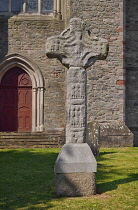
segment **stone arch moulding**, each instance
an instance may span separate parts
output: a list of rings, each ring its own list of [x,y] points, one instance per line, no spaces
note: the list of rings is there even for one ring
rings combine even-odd
[[[44,80],[41,72],[38,66],[33,62],[21,55],[17,54],[13,54],[6,56],[0,63],[0,81],[1,83],[2,78],[6,72],[10,69],[14,67],[19,67],[26,71],[30,77],[32,81],[32,132],[42,132],[44,129],[44,91],[45,87],[44,84]]]

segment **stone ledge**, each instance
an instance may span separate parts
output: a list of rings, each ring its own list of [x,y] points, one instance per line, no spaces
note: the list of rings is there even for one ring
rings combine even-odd
[[[129,129],[124,123],[118,124],[113,124],[109,123],[111,124],[106,124],[100,125],[100,147],[129,147],[133,147],[134,136],[132,132]]]

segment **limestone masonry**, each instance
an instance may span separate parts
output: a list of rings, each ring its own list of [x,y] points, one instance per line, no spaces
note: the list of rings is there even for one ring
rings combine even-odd
[[[87,72],[87,83],[86,87],[81,87],[87,89],[87,111],[86,120],[88,125],[87,134],[87,142],[94,148],[92,141],[96,140],[96,144],[100,144],[100,146],[112,147],[129,146],[138,146],[138,92],[138,87],[137,83],[138,75],[138,58],[137,54],[138,46],[138,27],[137,14],[138,6],[136,0],[128,1],[130,0],[67,0],[65,1],[61,0],[61,7],[53,8],[54,18],[52,12],[44,14],[26,13],[4,13],[0,12],[0,82],[4,79],[4,75],[12,68],[17,67],[25,71],[30,76],[32,83],[32,128],[30,132],[35,133],[40,132],[44,133],[53,132],[55,136],[60,133],[63,137],[61,143],[65,142],[65,127],[67,114],[66,111],[66,92],[72,91],[78,87],[78,83],[73,88],[71,83],[67,84],[67,71],[69,62],[63,55],[60,59],[64,65],[56,58],[50,59],[46,56],[45,49],[45,45],[51,44],[46,42],[47,38],[54,36],[61,36],[61,32],[67,29],[63,37],[68,37],[68,30],[71,18],[79,18],[83,21],[84,33],[87,31],[87,35],[91,40],[91,35],[99,40],[107,40],[109,44],[107,59],[94,61],[92,66],[88,65]],[[75,43],[74,40],[69,40],[66,53],[68,54],[68,48],[72,53],[71,57],[74,57],[76,67],[78,67],[76,58],[79,54],[79,49],[74,50]],[[3,102],[0,97],[0,112]],[[79,110],[73,109],[72,114],[75,112],[79,113]],[[86,43],[91,49],[91,44]],[[74,43],[70,48],[70,42]],[[0,92],[4,87],[0,86]],[[52,136],[51,141],[56,138]],[[1,148],[4,143],[2,139]],[[9,148],[11,144],[6,143]],[[79,42],[79,32],[77,35]],[[29,145],[33,146],[34,142]],[[62,40],[60,46],[62,48]],[[1,132],[5,132],[3,129]],[[69,90],[67,88],[73,89]]]

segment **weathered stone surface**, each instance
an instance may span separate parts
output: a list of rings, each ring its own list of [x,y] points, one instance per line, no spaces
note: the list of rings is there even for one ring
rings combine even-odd
[[[67,90],[66,107],[67,111],[66,116],[67,121],[66,124],[66,143],[71,143],[69,142],[76,143],[82,143],[85,141],[86,137],[86,94],[85,96],[86,90],[86,72],[84,68],[75,67],[71,67],[67,72]]]
[[[64,65],[68,67],[81,67],[86,68],[90,66],[98,59],[102,59],[106,58],[108,50],[108,47],[107,40],[94,36],[91,32],[85,29],[85,26],[83,21],[79,18],[72,18],[70,21],[70,27],[62,32],[61,35],[48,38],[46,44],[46,53],[48,57],[54,58],[55,57],[59,59],[62,63]]]
[[[106,60],[99,60],[87,70],[87,122],[96,121],[101,124],[106,123],[112,124],[122,122],[126,119],[126,123],[135,135],[135,145],[138,145],[138,137],[137,132],[138,128],[137,99],[137,82],[138,78],[137,71],[138,62],[137,55],[137,46],[138,38],[137,34],[138,27],[137,16],[138,18],[137,7],[137,0],[132,1],[128,0],[125,1],[121,0],[103,1],[93,0],[66,0],[65,21],[58,21],[45,15],[33,15],[8,17],[0,16],[0,58],[3,59],[8,54],[12,54],[16,53],[24,56],[39,66],[44,78],[45,83],[44,102],[44,125],[45,129],[61,129],[65,127],[65,94],[66,78],[65,76],[66,68],[61,65],[56,59],[50,60],[45,57],[45,41],[47,37],[60,34],[65,28],[65,22],[67,27],[69,24],[69,20],[74,17],[78,17],[84,20],[85,24],[85,29],[96,36],[109,40],[109,52]],[[126,76],[126,89],[124,85],[118,85],[117,81],[125,80],[125,74]],[[127,69],[124,69],[124,55]],[[126,20],[126,29],[123,25]],[[122,13],[126,13],[124,17]],[[125,29],[125,37],[123,31]],[[62,69],[58,71],[57,68]],[[126,105],[125,110],[124,105]]]
[[[107,124],[105,125],[101,124],[100,127],[100,147],[131,147],[133,146],[134,136],[132,132],[130,131],[126,125],[122,123],[123,124]]]
[[[92,150],[94,155],[98,155],[100,147],[110,147],[108,148],[115,147],[131,147],[135,145],[135,137],[131,130],[129,130],[127,126],[123,123],[115,124],[109,123],[111,124],[106,124],[95,122],[89,122],[87,125],[87,142],[89,146],[90,146]]]
[[[87,139],[86,141],[87,143],[90,147],[94,155],[99,155],[100,143],[100,126],[98,122],[89,122],[87,125]]]
[[[25,133],[9,132],[0,132],[0,149],[8,149],[27,148],[58,148],[63,146],[65,142],[65,133],[60,131],[50,131],[50,130],[46,132],[36,132],[38,133],[30,132]]]
[[[59,154],[55,164],[55,168],[54,170],[56,174],[59,173],[76,173],[97,172],[97,164],[95,158],[92,153],[90,148],[87,143],[80,144],[78,143],[76,144],[66,144],[63,146],[61,151],[60,154]]]
[[[55,177],[55,191],[58,196],[90,196],[96,194],[96,177],[95,173],[67,173],[65,174],[56,174]]]
[[[47,39],[46,50],[47,56],[51,57],[55,57],[59,59],[65,66],[69,67],[67,74],[67,84],[66,119],[66,143],[78,143],[76,144],[65,144],[62,149],[56,161],[55,166],[55,173],[56,181],[55,186],[57,196],[58,195],[74,196],[95,194],[96,190],[96,185],[95,176],[90,176],[97,171],[97,164],[95,159],[88,145],[85,143],[86,139],[86,121],[87,116],[86,105],[86,73],[85,69],[93,64],[97,59],[101,59],[107,57],[107,41],[93,37],[88,38],[89,33],[84,34],[84,24],[82,20],[78,18],[70,19],[70,26],[67,30],[63,31],[61,35],[53,37]],[[84,181],[84,175],[90,171],[90,175],[88,178],[88,182]],[[67,179],[66,174],[70,173]]]
[[[97,170],[97,164],[95,158],[92,153],[90,148],[87,143],[80,144],[76,143],[78,144],[66,144],[63,146],[61,151],[56,161],[55,166],[55,191],[57,195],[62,196],[89,196],[95,194],[96,194],[96,177],[95,173]]]
[[[92,65],[87,71],[87,116],[88,122],[97,121],[101,123],[112,123],[123,122],[125,117],[124,105],[125,93],[125,89],[124,85],[117,85],[116,82],[118,80],[125,80],[125,72],[123,59],[125,44],[124,35],[123,31],[124,27],[123,25],[124,21],[125,6],[124,5],[127,1],[129,5],[126,7],[129,12],[128,17],[137,16],[136,7],[132,5],[134,5],[134,1],[112,0],[113,1],[87,0],[78,0],[80,1],[72,0],[68,0],[68,2],[71,2],[72,9],[70,13],[70,18],[77,17],[82,18],[87,24],[87,28],[94,34],[99,37],[106,38],[109,42],[109,51],[108,56],[106,60],[99,60]],[[134,36],[133,36],[130,29],[126,45],[133,49],[135,48],[130,44],[133,43],[128,40],[130,36],[132,41]],[[136,28],[136,19],[132,18],[129,25]],[[133,58],[132,53],[129,53],[130,60],[133,64],[134,59]],[[131,12],[133,7],[134,12],[135,13]],[[135,58],[136,61],[136,55]]]
[[[67,74],[67,90],[66,113],[67,111],[66,119],[67,117],[66,124],[66,143],[81,143],[86,142],[86,122],[87,117],[86,112],[87,114],[86,108],[87,104],[86,99],[87,92],[86,91],[86,78],[87,78],[85,69],[90,66],[98,59],[102,59],[106,58],[108,51],[108,42],[104,39],[98,38],[93,35],[87,30],[85,30],[85,25],[83,21],[79,18],[74,18],[70,20],[70,27],[66,30],[61,33],[61,35],[48,38],[46,44],[46,53],[48,57],[52,58],[56,57],[61,61],[63,65],[69,67]]]

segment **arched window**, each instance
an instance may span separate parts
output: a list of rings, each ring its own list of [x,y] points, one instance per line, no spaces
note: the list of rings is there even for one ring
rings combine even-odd
[[[53,0],[0,0],[0,13],[31,13],[49,13],[53,12],[54,5]]]

